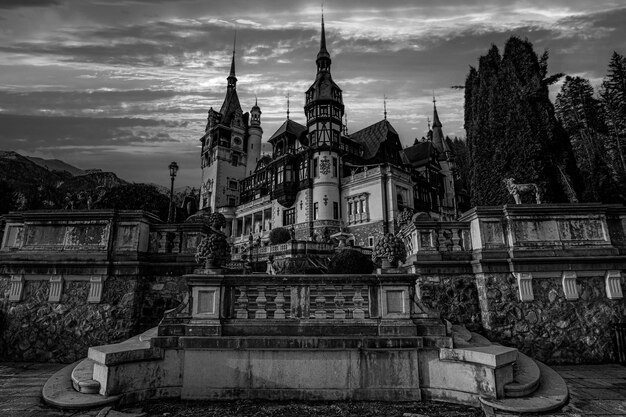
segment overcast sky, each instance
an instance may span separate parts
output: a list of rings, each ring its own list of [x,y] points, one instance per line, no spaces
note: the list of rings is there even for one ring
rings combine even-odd
[[[286,94],[291,95],[291,118],[304,124],[303,106],[304,92],[314,80],[316,55],[319,47],[320,7],[316,2],[291,0],[220,1],[194,0],[0,0],[0,149],[47,158],[57,158],[82,168],[102,168],[130,181],[169,184],[167,165],[174,159],[182,167],[176,185],[199,186],[200,173],[198,140],[203,134],[209,107],[220,108],[224,97],[235,29],[237,33],[237,88],[244,111],[249,111],[257,95],[266,141],[286,118]],[[327,0],[324,6],[328,48],[332,56],[332,77],[343,90],[350,133],[383,119],[383,96],[387,96],[388,117],[406,145],[427,132],[427,117],[432,117],[432,95],[434,90],[445,135],[463,137],[463,92],[449,87],[463,84],[468,70],[493,43],[501,48],[511,34],[530,39],[537,51],[550,50],[549,71],[584,76],[597,86],[605,75],[611,52],[626,53],[626,2],[622,0],[533,0],[508,2],[495,0],[387,0],[347,1]]]

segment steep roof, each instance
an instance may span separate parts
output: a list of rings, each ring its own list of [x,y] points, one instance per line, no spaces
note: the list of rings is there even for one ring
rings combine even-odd
[[[434,146],[439,153],[439,160],[447,160],[447,154],[450,150],[443,134],[441,121],[440,122],[437,110],[436,105],[434,105],[433,121],[432,130],[432,141]]]
[[[237,110],[242,111],[236,89],[228,88],[224,101],[220,110],[222,117],[221,123],[229,126],[234,114]]]
[[[306,127],[290,119],[289,119],[284,122],[270,138],[268,141],[272,141],[275,138],[285,133],[295,135],[298,139],[302,133],[308,129]]]
[[[439,154],[432,142],[428,141],[423,141],[425,142],[420,142],[404,149],[403,152],[405,156],[409,163],[415,167],[426,165],[430,160],[433,153]]]
[[[390,132],[398,136],[397,132],[387,120],[382,120],[356,132],[348,136],[352,139],[352,140],[362,145],[364,150],[363,157],[366,159],[371,159],[376,155],[381,144],[386,141]]]

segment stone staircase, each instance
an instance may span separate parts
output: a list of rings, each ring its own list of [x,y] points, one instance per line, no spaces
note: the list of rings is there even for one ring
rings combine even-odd
[[[480,397],[481,405],[487,417],[495,416],[498,411],[520,414],[532,414],[543,413],[560,409],[568,402],[569,396],[567,385],[559,374],[546,365],[527,356],[518,351],[517,361],[513,369],[513,381],[504,386],[504,398],[496,399]],[[476,347],[494,345],[487,339],[476,333],[470,332],[462,326],[452,326],[452,334],[455,347]]]

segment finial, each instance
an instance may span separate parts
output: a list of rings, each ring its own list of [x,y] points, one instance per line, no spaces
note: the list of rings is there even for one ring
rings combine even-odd
[[[431,130],[431,126],[430,119],[431,118],[427,117],[428,130],[430,131]]]
[[[387,97],[388,96],[384,95],[384,120],[387,120],[387,109],[386,105]]]
[[[433,103],[436,104],[435,92],[433,89]]]
[[[288,91],[286,96],[287,100],[287,120],[289,120],[290,116],[290,92]]]
[[[256,94],[255,95],[255,106],[258,107],[258,98]]]

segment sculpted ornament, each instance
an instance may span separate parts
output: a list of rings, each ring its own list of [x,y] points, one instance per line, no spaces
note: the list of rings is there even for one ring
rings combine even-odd
[[[330,168],[331,168],[330,164],[330,160],[326,157],[325,157],[321,159],[320,164],[320,173],[324,175],[328,175],[330,172]]]
[[[508,191],[514,198],[516,204],[522,204],[520,193],[530,193],[534,192],[536,201],[536,204],[542,204],[539,187],[535,183],[521,184],[516,184],[514,178],[508,178],[503,180],[506,185]]]

